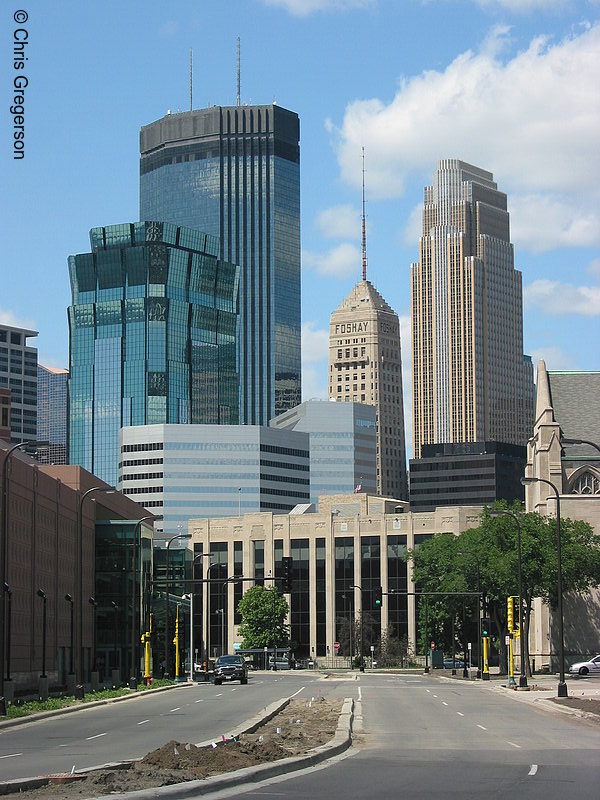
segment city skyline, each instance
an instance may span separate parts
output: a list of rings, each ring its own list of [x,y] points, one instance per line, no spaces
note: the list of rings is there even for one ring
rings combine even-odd
[[[168,10],[153,2],[122,7],[109,1],[99,19],[93,9],[66,1],[53,16],[36,0],[28,7],[29,21],[20,27],[28,30],[25,157],[13,162],[8,150],[3,161],[6,211],[1,220],[7,268],[27,277],[22,281],[4,281],[0,317],[3,322],[40,331],[36,341],[41,364],[67,367],[69,286],[66,256],[84,251],[89,228],[137,218],[138,211],[138,133],[141,126],[172,112],[189,110],[189,48],[193,48],[194,108],[235,104],[237,34],[241,39],[241,94],[243,103],[273,103],[295,110],[301,119],[303,399],[327,396],[328,319],[332,311],[360,277],[360,149],[365,145],[370,279],[401,318],[407,445],[410,441],[410,264],[416,260],[422,190],[440,158],[457,158],[489,169],[508,196],[516,267],[523,275],[525,317],[524,350],[535,362],[542,356],[550,369],[600,369],[597,339],[600,292],[599,160],[597,146],[600,93],[595,78],[600,66],[600,13],[596,2],[529,1],[516,5],[506,2],[411,3],[401,9],[383,0],[339,5],[327,2],[233,2],[224,7],[182,1]],[[10,143],[13,129],[6,127],[3,139]],[[8,18],[8,31],[19,27]]]

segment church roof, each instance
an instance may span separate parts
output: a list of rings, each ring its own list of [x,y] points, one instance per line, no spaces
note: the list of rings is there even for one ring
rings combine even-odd
[[[583,439],[600,444],[600,371],[552,371],[547,371],[550,398],[555,420],[560,426],[564,438]],[[570,458],[580,454],[585,454],[589,457],[598,458],[598,452],[582,446],[570,446],[565,452]]]

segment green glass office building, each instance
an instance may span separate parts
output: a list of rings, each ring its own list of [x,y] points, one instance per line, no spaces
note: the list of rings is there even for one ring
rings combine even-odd
[[[162,222],[140,222],[91,229],[91,252],[72,256],[68,259],[72,296],[68,314],[70,332],[69,399],[69,442],[71,463],[80,465],[111,485],[116,485],[118,469],[118,436],[120,427],[158,423],[239,423],[238,305],[239,267],[218,257],[219,241],[209,234]]]
[[[240,358],[241,422],[266,426],[273,417],[301,403],[300,173],[299,120],[296,113],[274,105],[215,106],[166,116],[140,129],[140,219],[156,219],[197,228],[220,238],[219,257],[240,265]]]

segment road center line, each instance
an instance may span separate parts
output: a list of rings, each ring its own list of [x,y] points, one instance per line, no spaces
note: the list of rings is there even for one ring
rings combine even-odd
[[[538,765],[536,764],[532,764],[529,771],[528,776],[534,776],[537,772],[538,769]]]
[[[0,759],[12,758],[13,757],[22,756],[22,753],[15,753],[13,754],[9,754],[1,756],[0,755]]]
[[[521,746],[508,740],[507,739],[507,743],[514,747],[518,749],[521,749]]]
[[[101,733],[96,735],[88,737],[87,738],[86,740],[93,740],[93,739],[102,737],[108,734],[104,733]]]
[[[477,724],[477,728],[478,727],[483,730],[487,730],[487,728],[486,728],[482,725],[481,724]]]
[[[136,724],[141,725],[148,723],[149,721],[149,719],[148,719],[141,721]]]

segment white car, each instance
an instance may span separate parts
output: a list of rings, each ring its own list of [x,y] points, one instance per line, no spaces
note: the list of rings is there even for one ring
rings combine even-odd
[[[600,675],[600,655],[597,655],[589,660],[575,663],[569,667],[569,673],[573,675],[587,676],[589,674],[595,674]]]

